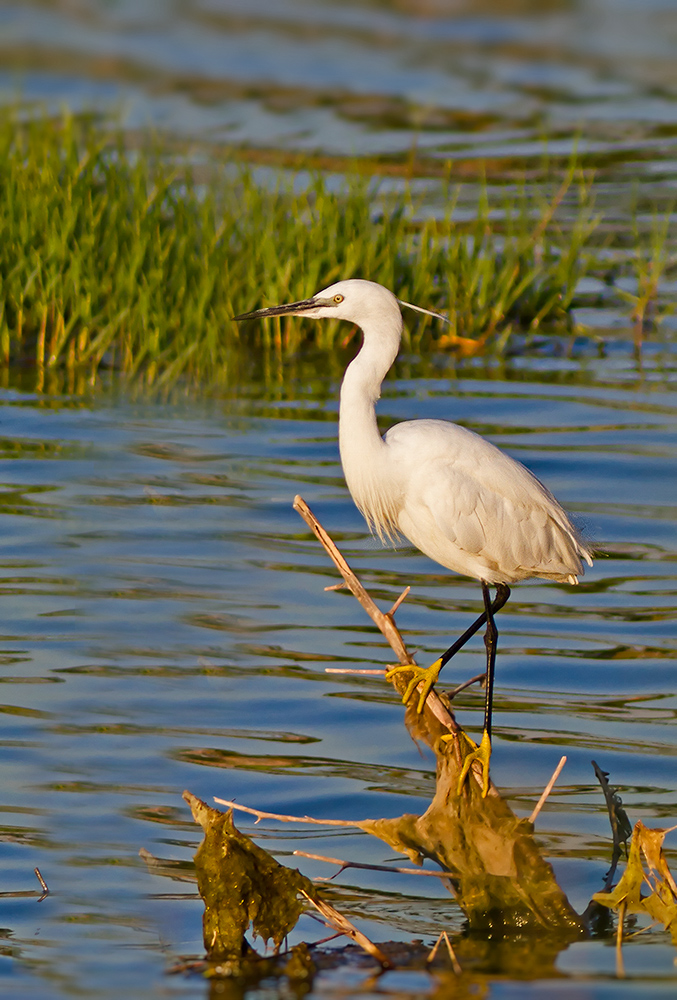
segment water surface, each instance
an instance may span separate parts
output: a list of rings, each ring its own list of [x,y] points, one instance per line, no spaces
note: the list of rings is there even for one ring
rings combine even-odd
[[[3,880],[0,980],[13,997],[203,997],[211,990],[201,979],[166,974],[180,956],[202,954],[201,915],[189,864],[200,837],[180,796],[185,787],[209,802],[215,794],[269,811],[357,819],[424,810],[434,789],[434,761],[405,735],[402,706],[381,679],[325,674],[326,666],[382,667],[392,657],[354,599],[322,589],[337,581],[327,559],[291,507],[296,492],[306,498],[385,609],[408,584],[412,586],[397,620],[424,663],[477,613],[479,588],[406,548],[385,551],[370,538],[342,483],[336,444],[336,381],[308,370],[300,379],[238,387],[229,398],[144,402],[111,393],[91,400],[10,388],[0,391],[0,589],[4,623],[0,642],[1,856]],[[568,156],[575,147],[596,170],[594,185],[613,264],[633,250],[632,206],[640,207],[639,229],[651,229],[654,204],[670,206],[675,189],[677,11],[672,0],[621,0],[332,2],[312,0],[48,0],[22,3],[0,0],[0,100],[117,115],[125,127],[216,156],[233,147],[275,164],[298,152],[334,157],[374,154],[426,174],[447,163],[452,179],[477,177],[479,159],[502,185],[536,177],[544,148]],[[664,827],[677,822],[675,647],[677,524],[677,412],[672,314],[664,315],[637,362],[629,345],[630,311],[600,274],[578,289],[572,341],[535,343],[527,356],[454,368],[448,359],[404,360],[383,394],[382,421],[421,416],[448,417],[474,428],[531,466],[569,507],[599,552],[578,588],[533,581],[519,586],[502,614],[492,776],[519,815],[528,815],[563,752],[569,762],[538,820],[537,834],[571,900],[581,910],[601,884],[610,859],[609,822],[590,762],[595,758],[620,789],[631,820]],[[624,946],[626,980],[617,980],[613,947],[607,939],[577,944],[547,962],[502,973],[484,970],[470,986],[490,998],[674,996],[674,949],[657,929]],[[462,914],[436,882],[352,870],[335,883],[333,901],[376,940],[434,940],[442,927],[459,932]],[[367,835],[242,821],[241,825],[284,861],[295,848],[381,864],[392,855]],[[355,971],[321,977],[314,993],[364,996],[378,990],[411,998],[449,987],[421,973],[391,973],[375,986]],[[483,668],[479,640],[445,670],[448,688]],[[482,693],[469,690],[458,701],[458,719],[475,733],[482,722]],[[420,182],[421,212],[441,213],[440,188]],[[296,936],[315,940],[325,932],[305,917]],[[674,274],[661,286],[661,309],[674,300]],[[458,211],[475,211],[476,191],[468,184]],[[138,855],[143,848],[163,862],[152,871]],[[35,865],[51,893],[40,903]],[[328,875],[326,867],[306,861],[306,874]],[[677,833],[667,838],[673,871]],[[634,292],[625,271],[615,286]]]
[[[540,160],[546,135],[552,152],[569,154],[575,147],[617,181],[642,180],[649,188],[669,180],[674,192],[677,115],[677,10],[672,0],[553,0],[539,5],[518,0],[458,0],[338,3],[333,0],[73,0],[2,0],[0,7],[0,94],[7,101],[18,94],[47,107],[115,111],[126,126],[219,146],[351,156],[373,155],[401,157],[415,146],[421,155],[456,164],[488,158],[509,173],[515,157]]]
[[[326,675],[326,666],[370,667],[390,662],[389,652],[353,598],[322,589],[336,580],[325,556],[290,506],[295,493],[302,492],[385,608],[407,583],[413,591],[397,616],[409,642],[426,661],[477,612],[478,584],[450,574],[410,549],[384,550],[370,539],[342,484],[335,437],[335,383],[315,380],[279,397],[257,390],[232,399],[161,403],[112,399],[80,401],[3,391],[0,586],[2,597],[2,861],[6,891],[38,890],[32,870],[37,865],[52,891],[48,898],[3,898],[4,977],[16,996],[203,996],[203,981],[165,974],[178,956],[201,954],[201,904],[186,877],[199,834],[180,795],[185,787],[209,802],[215,794],[270,811],[356,819],[424,810],[434,788],[434,761],[405,735],[399,701],[380,678]],[[596,759],[620,789],[632,822],[672,826],[677,811],[675,655],[677,409],[673,369],[649,355],[640,374],[631,358],[588,362],[575,372],[564,362],[523,359],[502,371],[472,367],[422,380],[401,375],[387,384],[380,410],[385,421],[423,415],[451,417],[481,432],[531,466],[570,508],[601,553],[577,588],[534,580],[516,587],[501,622],[492,776],[519,815],[528,815],[562,753],[569,761],[537,824],[537,834],[573,904],[581,909],[600,886],[610,857],[608,819],[589,761]],[[335,887],[334,900],[374,939],[434,940],[441,926],[460,930],[462,915],[440,887],[394,875],[346,872]],[[293,848],[383,864],[393,853],[366,835],[248,822],[239,823],[283,860]],[[607,995],[605,983],[616,988],[612,946],[591,942],[574,945],[557,960],[561,995]],[[626,946],[627,983],[647,997],[675,987],[674,953],[665,934],[656,930]],[[445,670],[449,687],[482,669],[480,640]],[[458,718],[473,732],[482,727],[482,693],[460,696]],[[407,997],[435,987],[426,976],[392,973],[391,989]],[[162,874],[151,873],[138,855],[141,847],[168,863]],[[328,976],[315,987],[321,992],[362,988]],[[482,980],[493,998],[514,995],[492,977]],[[306,918],[298,935],[315,940],[323,931]],[[330,873],[317,862],[301,865],[312,876]]]

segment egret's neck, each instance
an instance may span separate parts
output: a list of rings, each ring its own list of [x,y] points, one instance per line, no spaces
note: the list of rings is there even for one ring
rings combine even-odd
[[[401,325],[378,336],[366,329],[363,347],[346,371],[341,389],[339,415],[339,445],[342,465],[348,487],[355,502],[373,530],[383,538],[391,536],[395,527],[395,512],[392,495],[385,488],[388,476],[386,457],[386,445],[379,432],[376,419],[375,405],[380,396],[382,381],[396,357],[400,342]]]
[[[351,442],[358,439],[363,440],[363,445],[374,444],[376,440],[381,441],[376,422],[375,405],[380,397],[382,382],[393,362],[395,354],[385,357],[375,355],[375,351],[365,344],[359,353],[346,370],[341,388],[339,418],[339,438],[342,451]],[[350,439],[346,439],[346,434],[350,434]]]

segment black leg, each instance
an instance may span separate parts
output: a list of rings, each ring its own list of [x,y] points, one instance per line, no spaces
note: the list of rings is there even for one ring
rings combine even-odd
[[[496,596],[492,604],[490,600],[489,585],[481,580],[485,605],[485,610],[467,630],[449,647],[443,655],[427,668],[420,668],[413,665],[399,665],[386,670],[386,679],[390,680],[397,675],[405,673],[409,675],[409,681],[401,701],[406,704],[417,687],[419,691],[418,712],[422,711],[429,692],[437,681],[441,669],[468,641],[482,626],[489,622],[485,639],[487,646],[487,683],[489,687],[487,698],[489,724],[491,716],[491,689],[493,685],[493,670],[497,632],[493,616],[506,602],[510,595],[510,588],[504,583],[496,584]],[[491,648],[494,652],[491,660]]]
[[[439,659],[442,668],[469,640],[488,620],[488,615],[493,620],[493,615],[503,607],[509,598],[511,592],[509,587],[503,583],[495,585],[497,592],[493,604],[489,601],[489,593],[488,586],[485,582],[481,581],[485,603],[485,610],[467,630],[455,641]]]
[[[495,613],[502,608],[510,597],[511,590],[506,584],[500,583],[496,585],[496,596],[492,603],[488,584],[482,581],[482,587],[485,609],[483,617],[487,624],[484,640],[487,654],[487,664],[485,684],[485,707],[484,730],[490,739],[491,735],[493,688],[498,632],[494,619]]]
[[[463,739],[463,763],[458,784],[458,794],[461,794],[465,780],[473,763],[479,763],[482,770],[482,798],[487,797],[489,786],[489,768],[491,752],[491,729],[494,673],[498,633],[493,615],[504,606],[510,595],[510,588],[504,583],[496,584],[496,595],[492,603],[489,586],[485,581],[481,581],[485,610],[484,615],[471,627],[470,634],[478,629],[483,621],[487,623],[487,627],[484,640],[487,654],[487,663],[485,679],[485,707],[484,730],[480,745],[476,744],[462,733]],[[444,742],[457,738],[455,733],[440,737]]]

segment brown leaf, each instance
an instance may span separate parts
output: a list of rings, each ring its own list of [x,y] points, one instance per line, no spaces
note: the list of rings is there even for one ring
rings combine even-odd
[[[617,910],[623,903],[630,913],[645,913],[660,923],[670,932],[673,941],[677,946],[677,885],[668,867],[663,851],[663,841],[668,830],[660,828],[648,828],[639,820],[634,828],[626,870],[613,891],[596,893],[592,898],[598,903]],[[642,889],[650,889],[647,895],[642,896]],[[646,870],[642,862],[643,856],[646,862]]]
[[[316,891],[312,882],[297,871],[283,866],[234,826],[231,811],[224,813],[212,808],[189,792],[184,792],[184,798],[190,805],[195,821],[203,827],[204,837],[195,856],[198,887],[204,902],[203,932],[205,948],[209,959],[218,961],[241,957],[248,949],[245,934],[251,923],[254,933],[266,941],[271,939],[277,948],[295,925],[304,907],[299,897],[301,891],[314,898]]]

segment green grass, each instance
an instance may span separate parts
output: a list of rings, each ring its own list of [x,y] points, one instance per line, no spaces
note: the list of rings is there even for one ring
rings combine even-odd
[[[454,222],[455,191],[450,187],[444,217],[417,223],[417,203],[404,184],[400,194],[381,195],[375,182],[348,173],[339,189],[317,174],[301,191],[282,181],[275,187],[257,181],[258,175],[235,157],[198,186],[188,165],[153,152],[127,152],[122,139],[90,121],[39,119],[21,122],[8,111],[0,122],[0,360],[6,372],[16,365],[35,372],[38,389],[49,371],[69,372],[73,388],[105,369],[147,384],[234,382],[251,363],[267,370],[309,346],[332,353],[347,331],[343,327],[290,320],[237,326],[230,317],[248,309],[303,298],[337,279],[358,276],[385,283],[405,300],[450,313],[451,329],[424,318],[407,315],[406,349],[426,352],[445,345],[465,353],[506,351],[515,332],[566,331],[571,327],[571,306],[579,278],[600,268],[592,241],[597,222],[589,182],[573,165],[548,195],[525,189],[490,204],[484,188],[470,222]],[[636,250],[637,296],[627,295],[627,311],[643,318],[656,291],[656,275],[665,273],[667,249],[654,225],[646,250]]]

